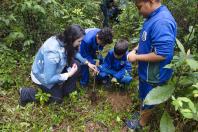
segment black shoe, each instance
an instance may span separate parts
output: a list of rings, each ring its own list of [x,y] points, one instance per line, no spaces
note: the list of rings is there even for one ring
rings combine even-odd
[[[23,100],[23,97],[22,96],[24,91],[23,88],[21,88],[18,90],[19,96],[19,105],[23,107],[26,106],[27,102]]]
[[[108,80],[103,80],[102,83],[103,84],[105,89],[109,91],[112,91],[112,86],[110,81]]]
[[[35,96],[37,92],[37,90],[33,88],[29,88],[31,87],[27,88],[20,88],[19,91],[19,105],[24,106],[28,103],[31,102],[36,102]]]

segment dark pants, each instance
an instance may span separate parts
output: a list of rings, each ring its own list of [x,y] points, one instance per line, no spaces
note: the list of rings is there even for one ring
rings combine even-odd
[[[89,67],[86,65],[81,65],[81,78],[80,82],[81,86],[87,86],[89,82]]]
[[[83,86],[87,86],[89,82],[89,67],[88,66],[83,64],[82,66],[81,64],[81,69],[80,73],[81,71],[81,76],[80,85]],[[99,58],[99,64],[102,64],[103,62],[103,57],[101,56],[96,57]]]
[[[100,66],[99,69],[100,71],[97,77],[98,80],[109,80],[110,79],[109,76],[114,77],[116,77],[114,75],[118,72],[120,71],[116,71],[112,69],[109,69],[105,67]],[[123,77],[123,75],[118,78],[120,79],[116,78],[117,80],[120,84],[124,84],[129,85],[132,80],[132,79],[131,75],[127,74],[129,75],[125,74]]]
[[[108,9],[106,5],[105,4],[101,4],[100,7],[103,13],[104,18],[103,23],[103,27],[109,27],[109,22]]]
[[[154,84],[150,84],[147,82],[139,78],[139,98],[141,99],[142,103],[148,94],[152,89],[158,87],[156,86],[161,86],[166,84],[166,82],[162,83]],[[142,105],[141,108],[141,110],[151,109],[156,105]]]
[[[48,102],[54,102],[61,103],[63,101],[63,97],[69,95],[69,93],[73,92],[76,88],[76,83],[80,74],[80,63],[78,61],[74,61],[78,66],[78,71],[71,77],[63,83],[61,84],[55,84],[51,89],[44,87],[46,86],[40,85],[39,86],[43,92],[48,93],[52,96],[50,97]],[[37,90],[33,88],[23,88],[21,92],[21,100],[24,102],[36,102],[36,100],[35,96],[37,92]],[[66,72],[66,70],[63,70],[63,72]]]
[[[116,78],[120,84],[124,84],[129,85],[132,80],[132,77],[129,75],[124,76],[123,78],[119,79]],[[113,75],[105,72],[100,72],[97,77],[98,80],[109,80],[109,76],[115,77],[113,76],[111,76]]]

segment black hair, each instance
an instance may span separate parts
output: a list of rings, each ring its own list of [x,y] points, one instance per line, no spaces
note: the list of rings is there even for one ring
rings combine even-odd
[[[107,27],[106,27],[102,29],[96,34],[98,35],[98,39],[102,42],[103,45],[106,45],[112,43],[113,39],[113,34],[111,29]]]
[[[75,47],[73,47],[73,45],[74,41],[84,36],[85,34],[85,32],[83,28],[79,25],[73,24],[75,25],[71,25],[67,27],[63,33],[58,35],[57,37],[60,41],[64,42],[64,45],[65,51],[67,55],[67,62],[70,66],[71,64],[75,54]]]
[[[121,56],[119,55],[123,55],[127,52],[129,43],[127,40],[123,39],[119,40],[118,40],[114,47],[114,52],[115,54]]]

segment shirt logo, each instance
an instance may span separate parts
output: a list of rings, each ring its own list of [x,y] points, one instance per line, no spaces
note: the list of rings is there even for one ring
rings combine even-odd
[[[142,41],[146,41],[147,37],[147,32],[145,31],[143,31],[142,37]]]

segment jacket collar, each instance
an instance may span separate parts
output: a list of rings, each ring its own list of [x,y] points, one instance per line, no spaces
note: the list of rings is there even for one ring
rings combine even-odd
[[[64,45],[64,42],[63,42],[56,37],[56,39],[62,48],[63,46],[64,48],[65,43]]]
[[[160,7],[156,9],[151,13],[149,15],[147,18],[147,20],[154,16],[160,12],[164,10],[166,10],[166,6],[162,5]]]

